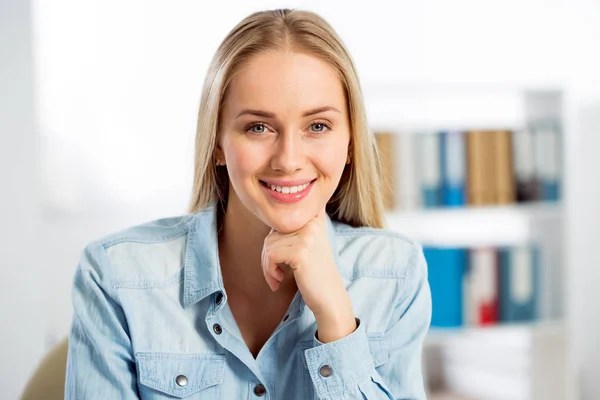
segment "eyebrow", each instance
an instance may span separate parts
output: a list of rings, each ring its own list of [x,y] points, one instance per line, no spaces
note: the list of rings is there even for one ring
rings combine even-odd
[[[274,119],[276,114],[260,110],[246,109],[237,114],[236,119],[244,115],[252,115],[261,117]],[[341,113],[337,108],[330,106],[324,106],[313,109],[309,110],[303,113],[302,116],[305,117],[325,112],[330,111]]]

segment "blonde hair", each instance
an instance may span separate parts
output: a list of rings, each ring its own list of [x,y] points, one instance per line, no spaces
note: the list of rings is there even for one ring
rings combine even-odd
[[[195,213],[218,202],[222,205],[226,204],[226,197],[229,184],[226,169],[216,166],[216,150],[220,111],[228,87],[234,75],[255,55],[269,50],[292,49],[313,55],[328,63],[337,71],[345,90],[351,130],[350,147],[350,164],[346,165],[338,186],[326,208],[330,218],[355,226],[383,227],[383,202],[381,194],[380,160],[374,136],[368,129],[361,91],[356,69],[351,57],[339,37],[327,22],[313,12],[281,9],[254,13],[242,20],[224,39],[213,58],[205,79],[199,110],[195,146],[195,164],[193,188],[189,211]]]

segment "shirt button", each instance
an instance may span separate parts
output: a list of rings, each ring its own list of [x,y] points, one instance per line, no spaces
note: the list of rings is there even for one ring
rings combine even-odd
[[[216,305],[221,305],[224,297],[222,292],[219,292],[216,296]]]
[[[289,314],[286,314],[283,319],[283,322],[287,321],[289,318]]]
[[[263,397],[266,392],[265,386],[261,384],[257,384],[254,388],[254,394],[259,397]]]
[[[332,375],[333,372],[331,367],[329,365],[325,365],[320,368],[320,375],[324,377],[328,377]]]
[[[222,332],[222,327],[218,324],[214,324],[213,327],[213,331],[218,335],[220,335]]]
[[[186,386],[188,382],[187,377],[183,375],[180,375],[176,377],[176,382],[178,386],[182,387]]]

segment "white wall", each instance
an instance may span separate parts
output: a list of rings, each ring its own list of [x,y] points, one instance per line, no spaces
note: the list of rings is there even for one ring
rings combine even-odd
[[[0,373],[0,399],[15,399],[43,352],[45,323],[41,298],[40,274],[43,267],[39,262],[45,259],[40,252],[39,221],[38,159],[39,153],[35,120],[31,24],[30,5],[27,0],[4,1],[0,7],[0,253]]]
[[[598,238],[600,238],[600,162],[598,156],[600,145],[600,95],[591,98],[583,93],[588,90],[582,90],[571,109],[571,125],[579,134],[568,148],[571,169],[568,173],[568,199],[566,212],[568,216],[567,223],[568,251],[567,256],[568,268],[572,268],[568,283],[570,295],[568,307],[570,313],[573,357],[573,361],[581,365],[580,374],[577,381],[583,400],[600,398],[600,383],[598,379],[600,360],[600,350],[597,345],[600,331],[600,314],[596,308],[600,299],[598,285],[600,281],[600,252],[598,252]]]
[[[336,28],[352,52],[365,86],[379,83],[462,82],[546,84],[558,83],[598,89],[600,80],[598,60],[591,57],[600,36],[600,15],[597,2],[590,0],[513,0],[486,2],[475,0],[385,1],[353,2],[312,0],[300,1],[207,1],[55,0],[34,2],[34,38],[36,42],[37,80],[42,156],[43,223],[40,228],[47,262],[41,265],[45,270],[44,310],[49,316],[48,334],[51,341],[67,334],[70,318],[70,280],[83,244],[103,233],[149,218],[184,213],[192,171],[192,148],[196,114],[203,77],[215,48],[232,26],[251,11],[289,5],[320,12]],[[7,188],[20,191],[0,213],[19,220],[0,232],[28,234],[35,221],[34,202],[37,186],[35,164],[33,118],[30,59],[22,51],[30,45],[26,2],[15,0],[10,13],[1,12],[1,28],[14,30],[1,38],[3,46],[23,40],[23,47],[12,46],[10,53],[1,52],[2,68],[19,63],[11,74],[1,73],[0,82],[19,86],[17,92],[26,98],[9,103],[15,117],[0,120],[0,124],[11,123],[28,133],[11,140],[11,149],[21,145],[21,151],[9,151],[2,145],[3,163],[24,165],[16,182],[13,168],[3,167],[0,175],[11,182]],[[574,232],[573,245],[582,257],[594,248],[587,234],[598,234],[590,227],[581,232],[581,222],[590,215],[578,213],[570,229]],[[574,286],[580,291],[571,304],[571,310],[598,301],[592,286]],[[574,320],[578,331],[600,333],[600,324],[582,316]],[[588,352],[584,358],[587,376],[595,374],[600,357]],[[33,268],[19,257],[25,245],[11,246],[12,262],[22,268]],[[585,388],[587,398],[600,398],[600,384],[588,379]],[[11,293],[20,292],[36,282],[34,278],[11,285]],[[582,145],[598,144],[589,131],[576,140]],[[37,338],[31,338],[30,343],[21,342],[22,352],[35,343],[30,357],[36,354]],[[2,385],[15,393],[21,381],[17,379]],[[39,303],[29,296],[24,312]],[[575,344],[583,358],[583,336]],[[591,154],[577,166],[595,162]],[[2,144],[6,132],[17,128],[5,129],[1,124]],[[592,272],[582,270],[581,281]],[[25,371],[29,364],[25,360],[19,368]],[[14,307],[0,306],[2,313]],[[0,274],[9,274],[5,267]]]

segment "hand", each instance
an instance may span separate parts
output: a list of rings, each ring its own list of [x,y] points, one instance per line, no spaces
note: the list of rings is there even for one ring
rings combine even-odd
[[[272,229],[265,239],[261,258],[264,275],[268,285],[273,291],[277,290],[285,274],[284,269],[289,269],[293,272],[296,284],[301,293],[306,304],[314,313],[319,329],[319,340],[325,343],[346,336],[354,331],[356,327],[351,301],[335,264],[332,247],[327,233],[325,212],[323,208],[319,214],[298,231],[286,234],[281,233]]]

